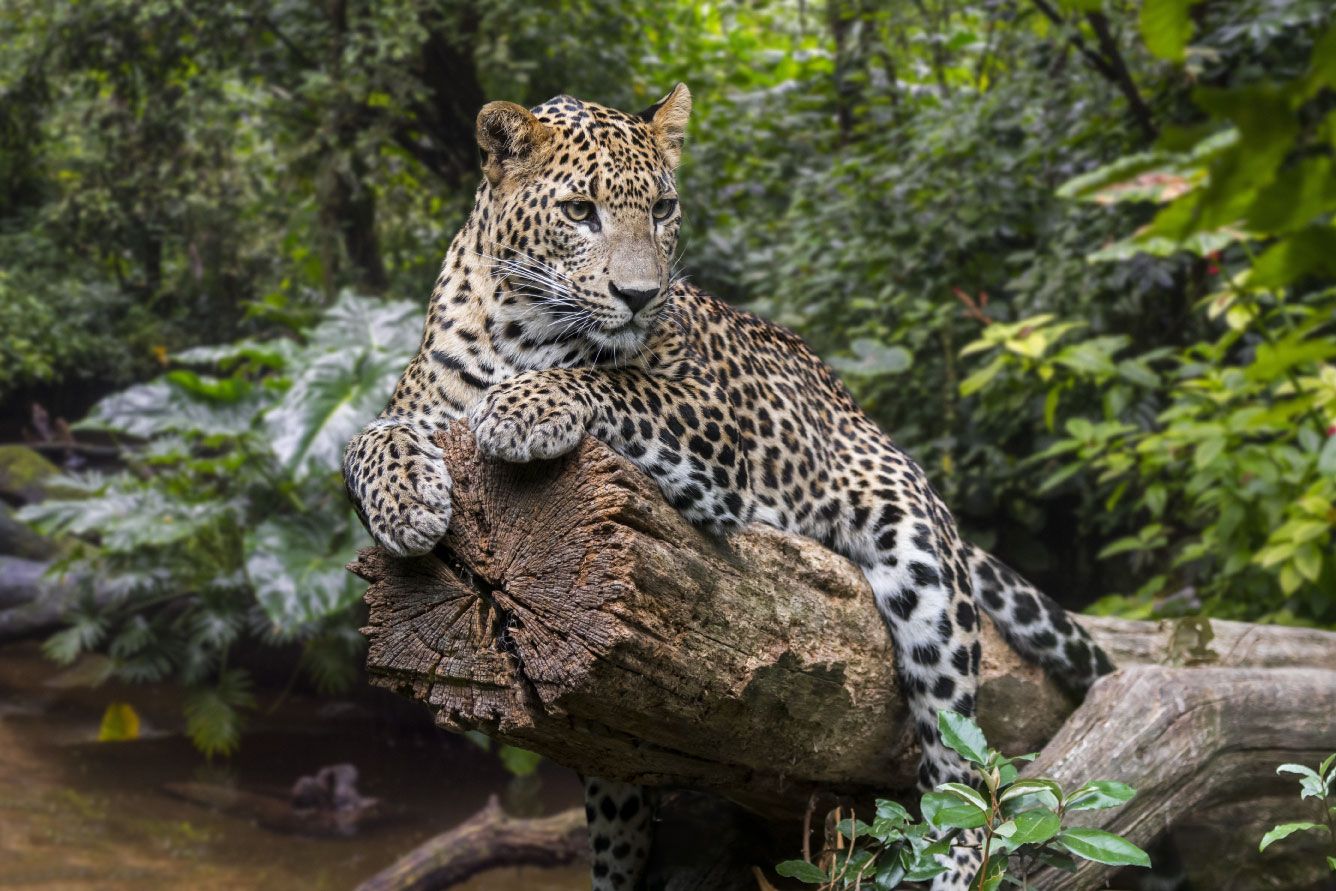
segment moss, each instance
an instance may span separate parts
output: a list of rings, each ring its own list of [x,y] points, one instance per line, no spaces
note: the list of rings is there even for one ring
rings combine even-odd
[[[31,448],[19,445],[0,445],[0,495],[27,501],[39,500],[45,493],[45,481],[59,473],[59,468]]]

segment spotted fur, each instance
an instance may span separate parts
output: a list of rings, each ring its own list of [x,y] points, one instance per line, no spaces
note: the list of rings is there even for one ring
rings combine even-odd
[[[1112,666],[1063,610],[986,553],[962,541],[950,513],[920,467],[866,416],[834,374],[796,335],[673,279],[672,262],[681,218],[674,177],[692,100],[681,84],[659,103],[634,116],[562,95],[529,111],[507,102],[486,105],[477,119],[484,174],[472,213],[450,246],[432,297],[420,351],[403,376],[386,411],[349,444],[344,464],[349,493],[379,544],[400,555],[428,551],[449,525],[451,481],[429,436],[456,418],[467,417],[482,452],[518,463],[561,455],[588,431],[644,469],[685,517],[721,534],[756,521],[815,538],[856,562],[865,573],[895,643],[897,666],[921,743],[920,786],[974,781],[966,766],[942,741],[936,727],[939,709],[973,714],[980,658],[979,609],[994,618],[1015,647],[1079,692]],[[638,787],[591,778],[587,786],[596,891],[635,888],[650,848],[650,802]],[[963,855],[934,887],[965,887],[975,863]]]

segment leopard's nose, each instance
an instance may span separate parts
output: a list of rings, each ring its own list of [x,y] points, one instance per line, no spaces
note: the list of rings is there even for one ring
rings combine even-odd
[[[608,284],[612,295],[623,302],[633,313],[637,313],[659,294],[660,288],[656,285],[648,287],[642,281],[622,286],[612,283]]]

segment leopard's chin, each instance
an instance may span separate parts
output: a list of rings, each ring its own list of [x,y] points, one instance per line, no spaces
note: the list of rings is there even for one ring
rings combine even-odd
[[[585,336],[600,352],[607,354],[606,358],[616,362],[639,353],[647,344],[650,328],[633,320],[615,328],[590,330]]]

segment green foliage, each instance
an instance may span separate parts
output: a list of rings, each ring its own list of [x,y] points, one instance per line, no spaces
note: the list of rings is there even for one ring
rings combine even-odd
[[[988,746],[981,729],[971,720],[946,710],[938,716],[943,742],[972,764],[980,780],[979,790],[959,783],[945,783],[921,797],[922,822],[916,822],[904,807],[892,801],[878,801],[875,818],[870,824],[853,817],[840,821],[836,829],[843,840],[816,864],[801,859],[778,864],[777,873],[828,889],[864,888],[892,889],[906,882],[926,882],[946,870],[937,860],[963,849],[977,849],[983,858],[972,888],[987,891],[1008,882],[1023,886],[1025,878],[1042,865],[1074,870],[1074,857],[1117,866],[1151,866],[1147,853],[1117,835],[1088,827],[1064,827],[1064,817],[1071,812],[1111,808],[1125,803],[1136,794],[1130,786],[1112,781],[1092,781],[1066,793],[1055,781],[1041,778],[1018,779],[1015,763],[1035,757],[1007,758]],[[963,837],[962,830],[982,830]]]
[[[342,566],[365,538],[343,495],[340,468],[341,447],[374,413],[417,344],[417,306],[343,295],[304,336],[191,350],[176,357],[181,368],[100,401],[81,425],[123,437],[125,470],[110,475],[86,474],[60,480],[62,494],[26,508],[19,515],[44,532],[75,540],[62,571],[111,591],[110,602],[89,602],[47,645],[48,654],[65,663],[90,650],[106,651],[115,674],[139,682],[175,677],[187,685],[186,718],[189,735],[206,754],[227,754],[239,743],[240,712],[254,703],[245,671],[227,667],[229,651],[245,637],[271,643],[304,642],[302,667],[323,690],[351,681],[358,639],[347,623],[360,588]]]
[[[1203,272],[1202,295],[1195,304],[1209,322],[1202,339],[1176,350],[1136,351],[1126,336],[1074,337],[1085,325],[1042,315],[988,328],[961,355],[986,354],[990,361],[963,381],[962,392],[994,393],[1037,385],[1045,389],[1045,424],[1057,438],[1030,461],[1048,471],[1041,493],[1085,480],[1105,506],[1104,528],[1133,528],[1102,547],[1100,558],[1128,555],[1150,578],[1131,599],[1109,600],[1105,608],[1150,612],[1157,593],[1190,584],[1213,614],[1336,622],[1336,564],[1328,558],[1336,524],[1336,291],[1336,233],[1330,214],[1336,209],[1335,146],[1319,128],[1320,92],[1336,84],[1325,60],[1336,47],[1335,26],[1319,40],[1307,71],[1285,83],[1197,91],[1195,98],[1209,117],[1195,132],[1167,135],[1160,147],[1070,180],[1060,194],[1105,205],[1150,202],[1160,206],[1147,226],[1091,255],[1091,262],[1119,265],[1141,254],[1195,254]]]
[[[1301,791],[1300,800],[1315,798],[1323,819],[1320,823],[1304,821],[1280,824],[1268,831],[1260,841],[1259,852],[1264,851],[1272,844],[1281,841],[1298,832],[1324,831],[1328,834],[1332,853],[1336,855],[1336,753],[1325,759],[1316,770],[1299,764],[1284,764],[1277,768],[1277,773],[1300,776]],[[1331,871],[1336,874],[1336,856],[1329,855],[1325,859]]]
[[[302,668],[324,687],[348,681],[357,644],[347,616],[353,593],[339,566],[360,538],[332,471],[343,436],[378,410],[418,330],[420,307],[339,300],[339,293],[425,295],[478,179],[473,115],[488,98],[534,103],[564,91],[630,109],[655,101],[676,79],[690,83],[696,102],[682,173],[684,266],[702,286],[793,327],[833,363],[874,418],[923,463],[971,537],[1055,592],[1123,593],[1100,608],[1134,614],[1185,612],[1333,624],[1336,380],[1331,349],[1335,43],[1328,0],[972,2],[699,4],[558,0],[393,0],[387,3],[309,4],[13,0],[0,16],[0,401],[5,419],[27,414],[16,397],[63,396],[68,415],[116,389],[84,422],[127,442],[127,468],[74,481],[83,493],[37,509],[45,527],[80,539],[70,568],[111,579],[116,601],[77,610],[47,648],[58,659],[104,649],[125,678],[179,678],[193,690],[216,689],[239,639],[302,640]]]
[[[13,0],[0,11],[0,250],[0,400],[48,382],[89,385],[102,393],[154,372],[155,355],[261,331],[276,315],[304,321],[346,287],[361,293],[424,293],[436,272],[445,243],[467,209],[477,174],[473,118],[492,95],[533,102],[567,89],[616,101],[634,101],[623,73],[636,56],[643,20],[636,9],[604,0],[546,2],[421,0],[325,5],[255,2]]]
[[[46,382],[105,392],[159,371],[159,356],[232,337],[271,342],[282,330],[307,328],[345,286],[363,293],[424,294],[478,179],[472,115],[490,97],[532,103],[563,91],[630,108],[654,102],[675,79],[689,81],[697,101],[683,170],[684,266],[704,286],[794,327],[839,369],[862,404],[924,464],[972,537],[1051,589],[1129,592],[1155,579],[1200,586],[1209,565],[1185,574],[1170,564],[1203,523],[1196,497],[1130,477],[1121,501],[1088,455],[1081,468],[1028,459],[1066,437],[1067,421],[1150,426],[1204,364],[1239,365],[1263,332],[1283,341],[1298,305],[1321,314],[1320,283],[1330,279],[1331,51],[1314,47],[1330,17],[1326,0],[1031,4],[925,3],[631,4],[600,0],[398,0],[385,4],[287,4],[21,0],[7,9],[0,62],[0,168],[7,176],[1,209],[0,400]],[[1205,607],[1231,614],[1332,621],[1311,595],[1312,549],[1297,541],[1295,555],[1249,569],[1239,597],[1210,589]],[[961,347],[996,329],[1044,317],[1063,327],[1055,380],[990,354],[961,356]],[[1223,560],[1259,546],[1259,529],[1292,519],[1244,504],[1242,521],[1221,527]],[[1100,563],[1097,552],[1146,529],[1157,520],[1167,545]],[[310,441],[282,441],[283,461],[322,461],[338,444],[309,424]],[[1280,458],[1268,506],[1307,490],[1291,452]],[[355,383],[336,362],[307,383],[318,398]],[[1226,285],[1246,292],[1215,315],[1193,310]],[[1273,392],[1248,378],[1238,408]],[[1227,344],[1220,326],[1260,313]],[[1150,610],[1146,596],[1108,608]],[[1216,396],[1234,381],[1206,377]],[[1325,364],[1314,356],[1294,377]]]

